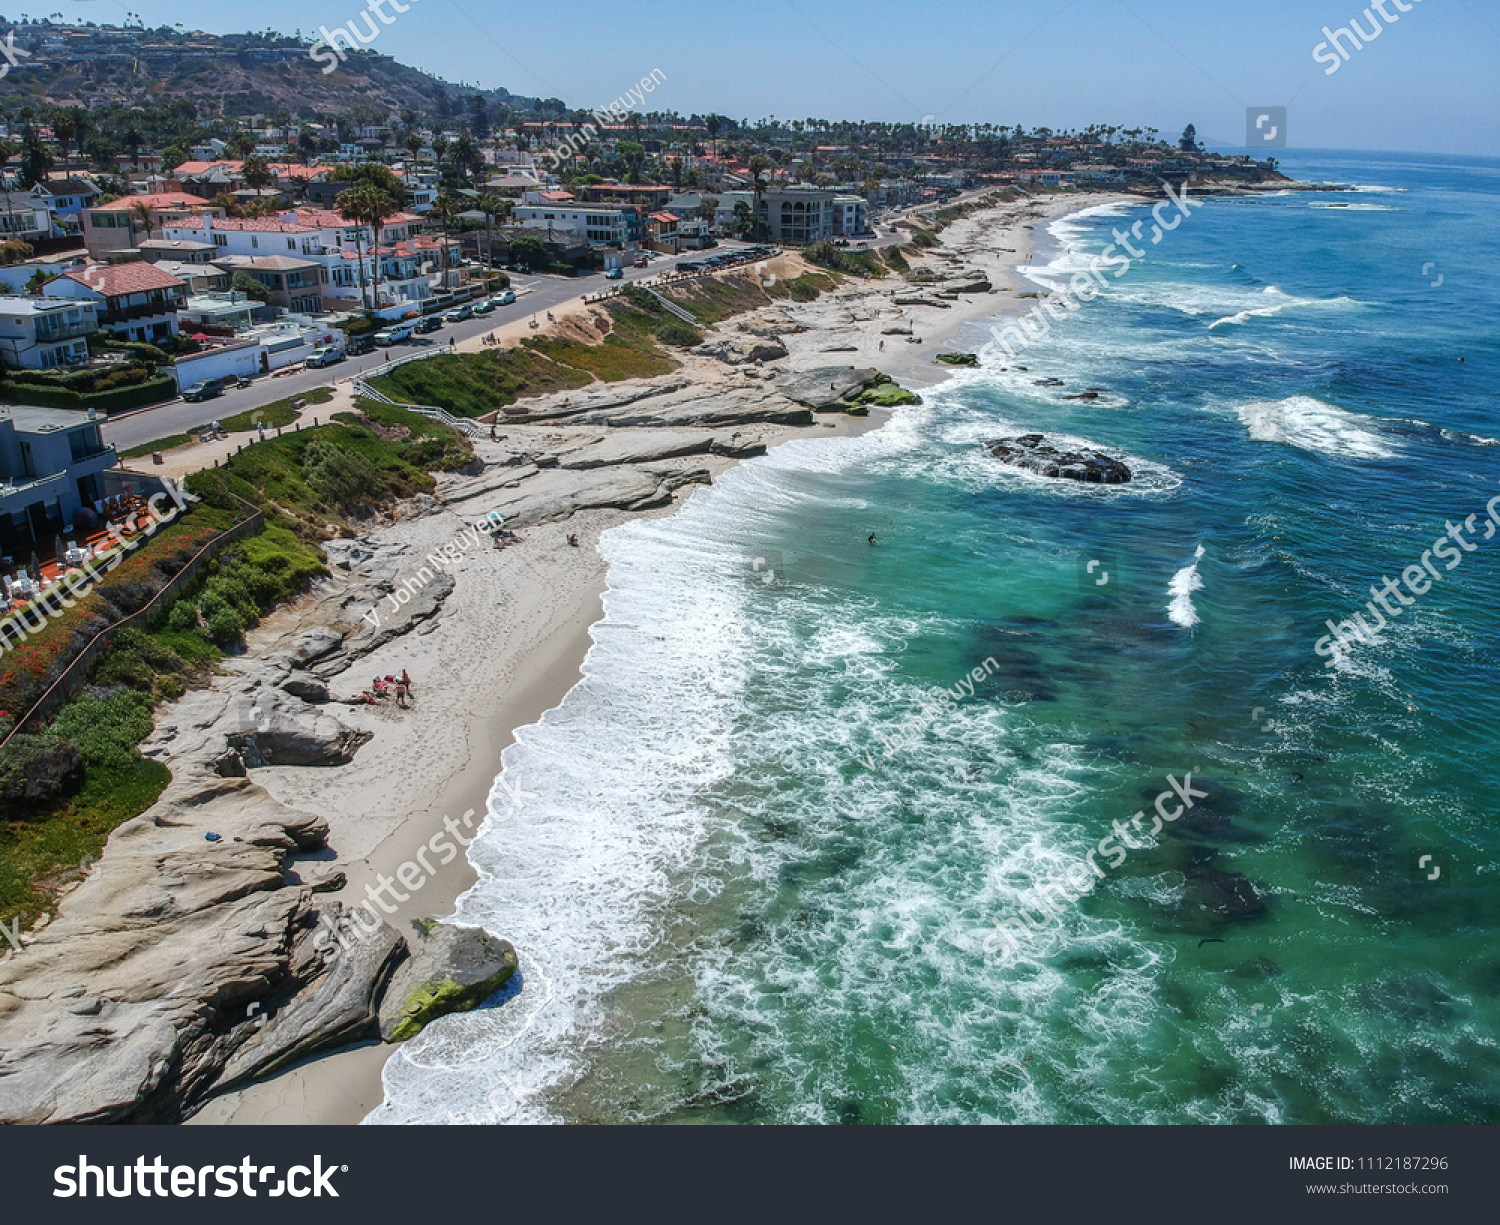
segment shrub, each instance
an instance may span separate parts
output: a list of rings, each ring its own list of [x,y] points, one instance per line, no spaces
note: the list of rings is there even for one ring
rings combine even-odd
[[[83,759],[77,743],[61,739],[50,731],[39,735],[22,734],[13,738],[0,755],[0,813],[7,819],[21,819],[36,808],[74,789],[81,783],[83,775]]]
[[[196,629],[198,625],[198,613],[194,601],[183,599],[177,601],[173,606],[168,618],[168,628],[174,632],[182,633]]]
[[[373,462],[358,452],[337,447],[320,440],[316,440],[307,446],[302,459],[304,474],[308,485],[328,506],[350,513],[380,497],[386,488],[385,478]]]
[[[211,641],[220,646],[229,646],[241,640],[245,630],[245,625],[236,612],[226,607],[220,609],[207,617],[205,629]]]
[[[658,325],[655,331],[656,338],[666,344],[684,348],[689,348],[702,342],[702,334],[683,321],[671,318]]]
[[[119,769],[129,767],[139,756],[136,746],[150,734],[153,725],[151,695],[133,690],[123,690],[104,697],[82,696],[64,706],[52,726],[52,733],[60,738],[75,741],[81,751],[86,769]]]

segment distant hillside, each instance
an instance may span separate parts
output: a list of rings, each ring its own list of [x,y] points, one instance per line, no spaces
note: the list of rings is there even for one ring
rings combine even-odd
[[[495,106],[529,110],[535,101],[500,89],[487,91],[458,86],[369,50],[351,56],[335,71],[324,73],[322,64],[309,58],[307,47],[286,36],[185,34],[178,31],[24,25],[15,27],[15,45],[30,52],[0,81],[0,101],[9,112],[24,106],[82,105],[96,110],[113,104],[146,107],[190,99],[200,119],[286,111],[302,121],[347,114],[357,107],[371,108],[383,117],[408,110],[423,114],[462,113],[473,95],[482,94]]]

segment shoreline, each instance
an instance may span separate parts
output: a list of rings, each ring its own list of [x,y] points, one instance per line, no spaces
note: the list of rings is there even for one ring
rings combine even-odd
[[[527,675],[511,687],[497,689],[493,706],[466,719],[468,752],[464,764],[446,779],[425,813],[414,813],[398,823],[361,859],[339,860],[349,878],[344,893],[352,894],[407,861],[441,825],[441,814],[456,816],[470,809],[489,817],[489,801],[501,770],[501,752],[515,741],[518,732],[558,706],[583,678],[583,668],[593,641],[590,631],[601,620],[609,570],[596,544],[603,531],[640,517],[641,513],[584,511],[567,520],[567,528],[578,530],[582,546],[576,553],[587,574],[568,597],[560,598],[539,642],[529,644],[521,665]],[[184,1125],[358,1124],[384,1100],[383,1069],[402,1046],[369,1040],[357,1045],[314,1055],[264,1079],[209,1099]],[[459,897],[477,882],[478,875],[465,853],[434,873],[423,889],[388,918],[399,930],[415,919],[452,916]],[[778,427],[775,445],[795,439],[856,436],[877,429],[889,416],[877,409],[865,418],[842,416],[814,435],[805,427]],[[361,788],[346,776],[360,766],[360,759],[341,769],[345,792]],[[645,515],[664,516],[677,512],[684,498]],[[740,462],[730,458],[713,466],[715,477]],[[421,700],[421,676],[413,666],[414,701]]]

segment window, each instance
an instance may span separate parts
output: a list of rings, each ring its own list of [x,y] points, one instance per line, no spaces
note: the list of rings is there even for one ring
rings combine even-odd
[[[288,250],[296,251],[296,243],[295,239],[289,238],[287,241]]]

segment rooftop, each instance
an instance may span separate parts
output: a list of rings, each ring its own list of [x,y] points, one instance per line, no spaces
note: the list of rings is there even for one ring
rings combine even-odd
[[[90,420],[87,411],[16,405],[2,405],[0,409],[0,421],[11,420],[17,431],[27,433],[50,433],[86,425]]]
[[[210,206],[210,201],[197,196],[181,192],[162,192],[123,197],[110,203],[98,206],[92,211],[127,211],[139,204],[145,204],[153,210],[164,209],[195,208]]]
[[[184,281],[160,270],[158,265],[141,262],[131,262],[122,264],[94,265],[85,269],[68,271],[61,274],[61,278],[67,278],[87,287],[106,297],[146,292],[151,290],[183,287]]]

